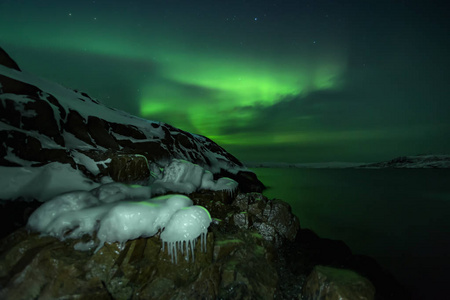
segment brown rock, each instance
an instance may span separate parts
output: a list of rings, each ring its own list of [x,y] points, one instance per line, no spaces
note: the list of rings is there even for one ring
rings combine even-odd
[[[134,154],[118,154],[120,155],[113,156],[107,170],[109,176],[116,182],[131,183],[147,181],[150,176],[150,172],[147,160],[145,156]]]
[[[274,242],[278,245],[282,244],[284,240],[294,240],[300,227],[298,219],[295,215],[292,214],[290,206],[286,203],[280,200],[270,200],[261,194],[259,193],[239,193],[236,197],[232,205],[237,207],[240,211],[238,215],[234,213],[232,223],[241,228],[254,228],[266,239]]]
[[[194,259],[185,260],[185,254],[178,251],[178,263],[173,263],[166,251],[161,250],[161,242],[157,236],[151,238],[128,241],[122,250],[117,243],[107,244],[96,253],[92,251],[77,251],[72,247],[81,240],[60,241],[51,237],[41,237],[37,234],[29,234],[24,230],[19,230],[2,241],[0,249],[0,284],[1,288],[0,299],[31,299],[36,297],[45,298],[52,298],[67,297],[73,299],[81,295],[83,299],[92,294],[104,299],[128,299],[136,295],[140,299],[151,299],[146,292],[164,294],[167,286],[171,287],[170,292],[172,296],[174,287],[187,294],[191,289],[190,284],[205,277],[200,276],[201,271],[211,264],[212,260],[213,238],[211,233],[207,238],[207,252],[202,252],[200,245],[195,246]],[[154,286],[160,286],[159,290],[155,291]],[[201,288],[198,293],[202,295]]]
[[[315,267],[307,279],[303,289],[303,299],[308,300],[357,300],[370,300],[374,299],[375,293],[375,289],[371,282],[355,272],[350,270],[333,268],[319,265]]]

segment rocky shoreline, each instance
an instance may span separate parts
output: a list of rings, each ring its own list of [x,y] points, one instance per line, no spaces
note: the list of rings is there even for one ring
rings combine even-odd
[[[0,282],[2,299],[58,298],[64,296],[68,299],[78,299],[87,297],[108,299],[323,299],[317,295],[327,295],[328,299],[408,299],[409,295],[396,281],[391,274],[369,257],[352,254],[344,242],[321,238],[308,229],[301,229],[299,221],[291,212],[289,204],[280,200],[271,200],[258,193],[238,193],[234,195],[224,192],[200,191],[188,195],[197,205],[201,205],[209,210],[214,220],[208,232],[206,252],[202,252],[199,246],[195,247],[195,261],[180,259],[175,265],[166,251],[162,250],[159,235],[128,241],[122,249],[117,243],[107,244],[98,252],[74,250],[74,246],[80,239],[61,241],[55,238],[28,232],[23,226],[0,241]],[[178,256],[183,257],[181,251]]]

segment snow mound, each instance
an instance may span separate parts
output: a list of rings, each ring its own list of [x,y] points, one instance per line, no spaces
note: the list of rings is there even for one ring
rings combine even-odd
[[[151,198],[151,187],[129,186],[118,183],[111,183],[102,185],[90,191],[76,191],[60,195],[45,203],[36,210],[30,217],[27,225],[29,229],[64,240],[80,238],[87,234],[91,236],[91,240],[85,243],[77,243],[74,247],[78,250],[91,250],[96,246],[96,252],[106,243],[119,242],[122,247],[126,241],[142,237],[150,237],[161,231],[163,241],[168,243],[169,254],[177,261],[175,246],[185,243],[193,253],[195,241],[201,235],[202,249],[205,245],[207,230],[211,222],[211,217],[205,208],[198,206],[193,206],[192,200],[183,195],[168,195]],[[98,240],[98,244],[95,243],[94,235]],[[189,259],[189,250],[185,258]]]

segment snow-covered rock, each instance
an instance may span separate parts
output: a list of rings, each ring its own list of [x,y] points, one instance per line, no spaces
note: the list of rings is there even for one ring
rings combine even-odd
[[[78,186],[85,184],[84,190],[89,190],[105,180],[129,183],[144,183],[149,180],[152,171],[167,167],[175,159],[187,160],[212,173],[215,180],[225,176],[236,180],[243,191],[261,191],[264,187],[252,172],[248,171],[239,160],[208,138],[181,130],[164,123],[146,120],[106,106],[82,92],[71,90],[20,70],[16,63],[0,47],[0,172],[2,177],[7,177],[8,183],[3,183],[0,200],[22,197],[37,198],[29,191],[40,190],[49,190],[50,186],[36,186],[20,184],[21,178],[26,178],[27,182],[32,182],[32,178],[49,173],[49,164],[58,164],[58,169],[75,169],[83,179]],[[67,189],[72,188],[73,182],[66,182]],[[41,183],[47,181],[40,177]],[[19,186],[14,186],[14,182],[18,182]]]

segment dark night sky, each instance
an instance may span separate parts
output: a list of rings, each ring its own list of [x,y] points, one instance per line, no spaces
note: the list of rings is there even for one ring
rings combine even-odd
[[[403,155],[450,153],[450,104],[449,99],[450,41],[448,12],[433,1],[340,1],[336,0],[324,1],[186,1],[155,0],[143,1],[72,1],[0,0],[0,44],[26,71],[86,92],[108,105],[148,119],[166,122],[181,129],[210,137],[243,161],[325,162],[330,161],[353,161],[368,162],[384,160]]]

